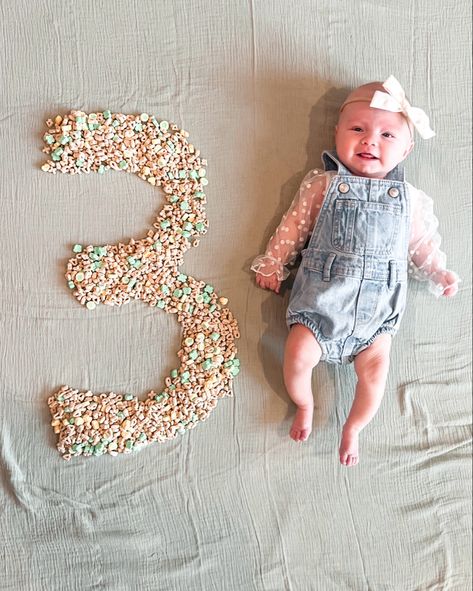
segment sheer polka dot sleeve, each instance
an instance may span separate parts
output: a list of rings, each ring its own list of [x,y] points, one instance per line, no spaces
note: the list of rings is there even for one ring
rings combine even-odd
[[[461,281],[456,273],[447,270],[445,253],[440,250],[441,237],[438,231],[439,222],[433,211],[433,200],[422,191],[407,183],[411,199],[412,215],[409,245],[409,274],[417,280],[429,282],[429,289],[437,298],[448,288],[456,285]]]
[[[265,254],[256,257],[251,266],[252,270],[265,276],[276,274],[280,281],[284,280],[289,274],[286,266],[292,263],[304,245],[316,222],[324,198],[328,180],[328,174],[323,171],[311,170],[305,177],[289,209],[284,215],[280,224],[269,241]]]

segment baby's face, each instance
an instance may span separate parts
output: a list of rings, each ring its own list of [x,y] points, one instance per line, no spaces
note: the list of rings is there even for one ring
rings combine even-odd
[[[342,110],[336,129],[336,151],[342,163],[356,176],[379,178],[383,178],[401,162],[405,159],[412,149],[414,144],[406,119],[401,114],[369,107],[369,102],[358,102],[349,104]]]

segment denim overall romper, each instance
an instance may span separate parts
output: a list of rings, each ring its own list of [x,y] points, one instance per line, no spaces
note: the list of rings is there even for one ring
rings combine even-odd
[[[295,279],[286,316],[288,326],[301,323],[312,331],[322,350],[321,360],[331,363],[343,364],[352,362],[357,354],[367,347],[382,333],[396,334],[405,308],[407,283],[408,250],[410,226],[410,206],[402,168],[396,167],[383,180],[354,176],[339,161],[335,152],[324,152],[322,157],[326,170],[337,170],[328,188],[307,248],[302,251],[302,262]]]

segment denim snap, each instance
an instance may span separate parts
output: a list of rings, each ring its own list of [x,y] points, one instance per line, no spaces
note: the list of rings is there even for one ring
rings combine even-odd
[[[287,325],[302,324],[312,331],[322,350],[322,361],[340,364],[349,363],[381,333],[397,333],[406,303],[408,246],[410,225],[410,203],[403,170],[397,167],[383,179],[354,176],[339,160],[335,152],[324,152],[323,159],[327,171],[333,171],[319,216],[303,255],[301,264],[294,282],[287,311]],[[350,192],[350,198],[339,195]]]

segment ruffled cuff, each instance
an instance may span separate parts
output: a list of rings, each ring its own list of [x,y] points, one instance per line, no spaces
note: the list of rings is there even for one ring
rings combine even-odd
[[[276,274],[279,281],[283,281],[289,276],[289,272],[280,261],[270,256],[266,255],[258,255],[253,261],[250,268],[255,272],[267,277]]]

